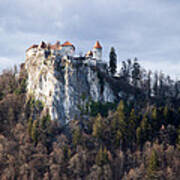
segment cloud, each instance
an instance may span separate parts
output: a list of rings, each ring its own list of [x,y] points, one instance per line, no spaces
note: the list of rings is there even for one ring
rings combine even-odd
[[[81,51],[86,52],[92,47],[97,39],[102,42],[104,54],[104,59],[108,60],[108,54],[111,46],[114,46],[118,55],[119,62],[135,56],[148,65],[158,62],[166,63],[170,66],[178,62],[179,58],[180,44],[180,36],[179,38],[180,26],[179,20],[180,14],[180,2],[176,0],[172,1],[162,0],[157,1],[137,0],[132,1],[122,0],[113,0],[109,1],[105,0],[93,0],[89,1],[85,0],[67,0],[55,0],[51,1],[47,0],[33,0],[29,1],[19,0],[8,0],[4,1],[0,0],[0,56],[4,58],[12,58],[16,63],[16,59],[23,60],[25,51],[31,44],[38,43],[42,40],[53,42],[57,40],[63,41],[68,40],[73,42],[76,46],[77,52]],[[161,69],[161,63],[159,63],[156,69]],[[178,73],[176,69],[172,74]]]

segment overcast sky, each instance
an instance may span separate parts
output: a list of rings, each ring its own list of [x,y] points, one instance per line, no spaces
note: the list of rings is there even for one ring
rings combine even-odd
[[[114,46],[116,50],[119,64],[125,59],[137,57],[142,65],[147,69],[162,71],[166,74],[169,74],[180,79],[180,2],[179,0],[0,0],[0,69],[25,61],[25,50],[33,44],[38,43],[42,40],[53,43],[57,40],[63,42],[67,40],[73,43],[76,47],[77,54],[81,51],[85,53],[92,48],[96,40],[99,40],[103,47],[103,56],[104,60],[108,61],[108,57],[111,46]]]

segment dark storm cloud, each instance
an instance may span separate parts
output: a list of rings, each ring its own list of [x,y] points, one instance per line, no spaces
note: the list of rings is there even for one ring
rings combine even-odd
[[[176,73],[170,65],[179,61],[180,47],[179,43],[180,39],[179,35],[180,29],[179,16],[180,18],[180,2],[176,0],[171,1],[163,0],[154,0],[150,1],[144,0],[136,0],[132,1],[122,0],[113,0],[109,1],[105,0],[94,0],[90,1],[84,0],[60,0],[32,0],[28,1],[22,0],[8,0],[4,1],[0,0],[0,66],[6,66],[3,64],[11,64],[23,61],[25,49],[29,47],[31,44],[38,43],[42,40],[53,42],[57,40],[63,41],[68,40],[73,42],[77,48],[77,52],[82,50],[84,53],[91,48],[97,39],[102,42],[104,51],[104,58],[107,59],[110,47],[114,46],[118,54],[119,60],[124,60],[128,58],[138,57],[143,63],[148,65],[148,68],[153,68],[162,69],[161,64],[167,63],[170,69],[166,69],[167,73]],[[157,67],[153,67],[153,63],[158,61],[159,62]],[[7,63],[4,62],[6,58]]]

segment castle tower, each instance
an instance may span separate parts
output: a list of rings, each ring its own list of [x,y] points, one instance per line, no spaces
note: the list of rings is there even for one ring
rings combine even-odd
[[[68,41],[65,42],[65,43],[61,45],[62,47],[62,52],[66,55],[70,56],[74,56],[75,50],[75,46]]]
[[[102,47],[99,42],[100,41],[97,41],[94,46],[92,52],[93,50],[93,58],[95,58],[97,60],[101,60],[102,58]]]

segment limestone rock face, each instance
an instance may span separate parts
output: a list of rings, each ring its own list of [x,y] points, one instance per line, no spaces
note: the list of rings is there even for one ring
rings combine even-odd
[[[46,50],[42,49],[38,49],[36,52],[26,56],[25,68],[26,68],[28,74],[27,89],[27,95],[29,96],[33,95],[37,99],[42,101],[45,109],[48,109],[50,115],[52,120],[58,120],[62,123],[67,123],[71,120],[76,116],[80,115],[80,111],[79,106],[86,102],[90,99],[94,101],[109,102],[114,102],[116,98],[112,88],[109,82],[105,80],[103,74],[107,74],[107,67],[106,63],[101,62],[97,62],[92,59],[88,59],[82,60],[73,58],[63,57],[57,54],[50,53],[48,57],[44,54],[47,54]]]

